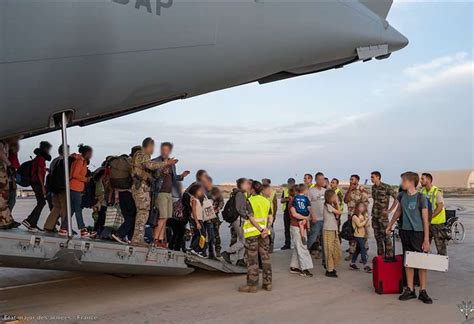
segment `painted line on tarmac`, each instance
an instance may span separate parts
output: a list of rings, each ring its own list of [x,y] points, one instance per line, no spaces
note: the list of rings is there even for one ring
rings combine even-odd
[[[46,281],[39,282],[26,284],[18,285],[14,286],[2,287],[1,286],[0,291],[12,290],[15,289],[31,287],[40,285],[51,284],[68,281],[71,281],[81,279],[85,277],[79,276],[81,277],[76,277],[59,279]]]

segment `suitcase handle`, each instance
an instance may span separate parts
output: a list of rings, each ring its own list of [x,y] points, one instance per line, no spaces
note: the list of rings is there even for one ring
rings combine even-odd
[[[387,243],[386,245],[387,239],[387,234],[384,233],[384,242],[385,246],[384,253],[384,260],[387,261],[393,262],[397,260],[396,259],[395,254],[396,256],[395,249],[395,236],[393,233],[394,231],[392,230],[392,237],[393,255],[390,257],[387,256]]]

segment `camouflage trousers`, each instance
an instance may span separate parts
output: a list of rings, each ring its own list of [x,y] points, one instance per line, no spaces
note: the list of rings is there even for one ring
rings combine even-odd
[[[9,193],[9,186],[8,179],[7,175],[2,166],[0,166],[0,223],[0,228],[8,228],[13,222],[13,218],[12,218],[10,209],[8,205]]]
[[[386,251],[387,256],[393,256],[393,244],[391,239],[386,239],[386,234],[385,232],[389,221],[387,216],[377,215],[372,214],[372,226],[374,234],[375,239],[377,244],[377,255],[383,256]]]
[[[445,224],[431,224],[430,227],[430,244],[434,238],[434,240],[438,254],[447,256],[446,232],[445,228]]]
[[[150,212],[150,207],[151,199],[149,189],[149,187],[142,183],[138,188],[135,186],[132,187],[132,193],[135,203],[137,210],[133,237],[131,241],[135,245],[144,243],[145,230],[145,226],[148,220]]]
[[[269,237],[263,238],[259,235],[245,239],[246,252],[247,258],[247,286],[257,286],[259,279],[259,255],[260,255],[262,267],[262,282],[265,286],[272,283],[272,273],[270,256],[269,251],[269,247],[270,241]]]
[[[217,217],[210,221],[213,225],[214,229],[214,247],[216,255],[216,257],[220,257],[221,255],[222,246],[220,234],[220,226],[221,222],[218,217]]]

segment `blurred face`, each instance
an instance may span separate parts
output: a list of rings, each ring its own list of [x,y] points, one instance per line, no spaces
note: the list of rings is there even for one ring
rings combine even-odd
[[[267,187],[263,189],[263,195],[268,198],[271,196],[271,188],[269,187]]]
[[[196,179],[200,182],[204,182],[206,178],[207,180],[209,177],[208,173],[206,172],[203,173]]]
[[[210,177],[204,177],[201,182],[205,189],[209,191],[211,190],[213,185],[209,178]]]
[[[339,202],[337,200],[337,196],[338,195],[334,194],[330,197],[329,202],[332,204]]]
[[[318,175],[316,179],[316,182],[318,186],[323,187],[324,187],[326,183],[325,181],[325,177],[322,175]]]
[[[204,197],[204,192],[202,188],[201,188],[197,190],[196,193],[196,198],[198,198],[199,199]]]
[[[160,150],[160,154],[162,158],[166,159],[170,157],[172,150],[170,146],[166,145],[162,146],[161,146]]]
[[[154,144],[150,144],[145,147],[144,148],[145,153],[147,153],[149,155],[153,155],[154,153],[155,146]]]
[[[93,151],[91,151],[93,150],[89,151],[84,154],[84,158],[87,160],[91,160],[93,155]]]
[[[19,151],[19,144],[17,141],[16,143],[10,144],[10,151],[13,153],[18,153]]]
[[[413,182],[408,180],[408,179],[404,177],[403,176],[401,185],[403,190],[408,190],[414,187],[414,183]]]
[[[305,175],[304,178],[304,182],[307,186],[308,185],[312,184],[313,178],[309,175]]]
[[[336,180],[332,180],[330,184],[331,189],[333,189],[337,188],[338,184]]]
[[[250,192],[250,190],[251,186],[249,181],[247,180],[248,181],[244,181],[241,186],[241,190],[245,192]]]
[[[357,211],[360,214],[365,213],[366,209],[366,208],[365,204],[358,204]]]

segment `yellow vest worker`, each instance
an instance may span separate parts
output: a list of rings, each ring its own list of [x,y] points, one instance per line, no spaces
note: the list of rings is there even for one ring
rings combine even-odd
[[[261,195],[254,195],[249,198],[249,201],[253,210],[254,219],[258,223],[261,228],[267,228],[268,221],[268,217],[271,210],[271,206],[269,200]],[[261,233],[257,228],[253,226],[249,220],[245,220],[243,225],[244,237],[247,238],[257,236],[259,236]]]
[[[338,197],[339,198],[342,196],[342,199],[339,199],[339,206],[339,210],[342,214],[344,211],[344,200],[343,196],[344,197],[340,188],[337,187],[335,190],[336,194]]]
[[[421,192],[424,195],[430,200],[432,207],[432,211],[435,211],[437,207],[437,197],[438,193],[442,193],[442,191],[437,187],[433,185],[430,189],[429,191],[425,188],[422,189]],[[439,214],[435,216],[434,214],[433,217],[431,221],[431,224],[444,224],[446,221],[446,212],[444,208],[443,208]]]

